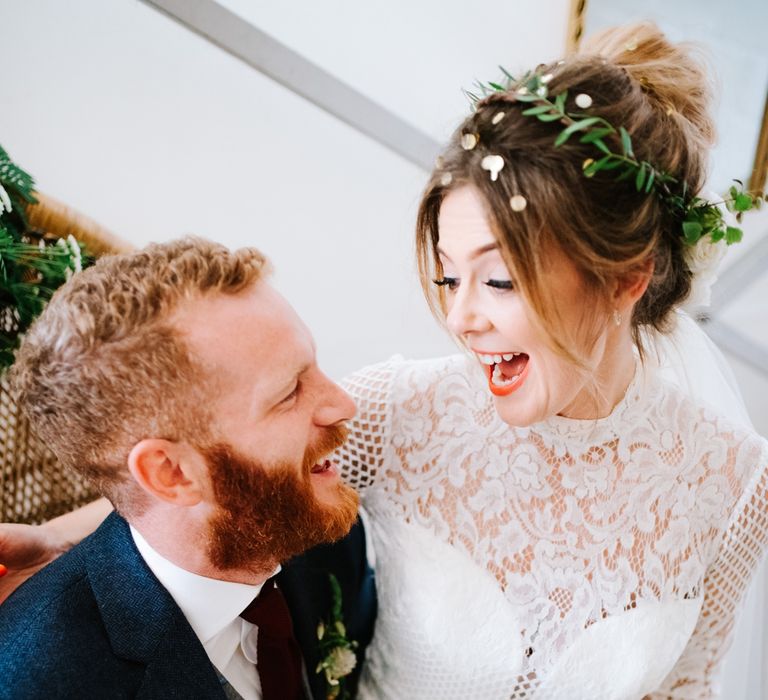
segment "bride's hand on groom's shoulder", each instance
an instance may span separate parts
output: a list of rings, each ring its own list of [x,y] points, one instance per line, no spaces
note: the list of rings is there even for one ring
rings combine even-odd
[[[0,523],[0,604],[23,582],[95,530],[103,520],[111,511],[111,504],[102,498],[75,510],[53,519],[42,525]]]
[[[0,527],[0,584],[0,604],[22,583],[60,555],[67,548],[57,533],[44,526],[2,523]]]

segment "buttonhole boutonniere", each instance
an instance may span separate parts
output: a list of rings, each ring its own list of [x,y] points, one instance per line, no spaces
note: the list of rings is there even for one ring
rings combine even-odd
[[[344,680],[355,668],[357,660],[354,650],[358,646],[356,641],[348,639],[342,613],[342,597],[341,588],[337,579],[333,574],[329,574],[329,579],[332,597],[332,604],[329,620],[319,622],[317,633],[321,660],[316,667],[316,673],[323,673],[326,683],[326,697],[330,700],[346,700],[349,696],[344,687]]]

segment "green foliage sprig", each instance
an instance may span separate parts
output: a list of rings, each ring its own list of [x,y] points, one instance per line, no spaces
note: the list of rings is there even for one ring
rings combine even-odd
[[[559,147],[578,134],[579,143],[591,145],[596,151],[595,158],[586,158],[582,164],[583,176],[591,178],[600,172],[614,171],[617,181],[631,181],[638,192],[655,193],[681,221],[681,234],[686,244],[692,247],[707,236],[713,244],[723,240],[729,245],[740,242],[743,236],[741,228],[727,224],[721,204],[733,213],[739,223],[745,212],[759,208],[768,197],[762,192],[750,193],[745,190],[742,182],[737,180],[729,190],[729,196],[718,202],[711,202],[688,192],[686,183],[679,184],[676,178],[648,161],[636,158],[630,134],[623,126],[616,127],[603,118],[587,112],[593,99],[585,94],[578,95],[574,101],[578,107],[579,97],[585,106],[581,111],[568,110],[568,90],[551,97],[547,86],[553,75],[530,72],[518,81],[501,66],[505,85],[494,82],[476,83],[479,93],[465,91],[475,107],[486,96],[499,92],[512,92],[516,101],[531,104],[521,113],[545,123],[559,123],[564,127],[554,140],[555,147]],[[673,185],[682,193],[674,194]],[[615,143],[619,146],[619,151],[612,148]]]
[[[12,161],[5,150],[0,146],[0,371],[11,365],[20,337],[39,314],[55,290],[87,261],[80,245],[70,235],[66,240],[31,231],[25,211],[26,206],[36,202],[33,178]]]
[[[341,588],[337,579],[333,574],[329,574],[329,581],[331,589],[332,601],[331,613],[328,620],[322,622],[318,625],[317,632],[321,660],[316,667],[316,673],[323,673],[326,683],[326,696],[328,700],[346,700],[350,697],[344,685],[345,677],[349,675],[356,666],[357,659],[354,651],[358,645],[356,641],[348,639],[346,629],[343,621],[342,598]]]

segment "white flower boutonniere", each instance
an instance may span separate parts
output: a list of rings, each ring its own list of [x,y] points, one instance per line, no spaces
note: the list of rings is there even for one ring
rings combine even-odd
[[[329,574],[332,597],[332,604],[330,617],[328,621],[319,623],[317,630],[321,660],[317,665],[316,673],[324,675],[326,682],[326,696],[328,700],[345,700],[349,697],[344,685],[344,680],[356,667],[357,660],[354,650],[357,646],[357,641],[347,639],[346,630],[343,622],[341,589],[337,579],[333,574]]]

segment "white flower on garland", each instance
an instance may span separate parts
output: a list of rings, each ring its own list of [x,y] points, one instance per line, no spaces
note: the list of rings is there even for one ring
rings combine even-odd
[[[61,238],[56,241],[56,245],[60,247],[70,256],[70,260],[68,266],[65,270],[65,278],[68,282],[73,273],[82,271],[82,262],[81,249],[80,245],[73,235],[69,234],[65,240]],[[40,243],[43,250],[45,248],[42,239]]]
[[[78,272],[82,271],[82,253],[80,244],[72,234],[67,235],[67,243],[72,254],[72,260],[74,267],[74,271]]]
[[[717,272],[719,265],[727,250],[726,246],[720,242],[712,243],[710,236],[703,236],[695,245],[686,247],[684,254],[686,265],[693,275],[690,293],[682,305],[684,309],[691,310],[709,306],[711,302],[711,289],[718,277]]]
[[[7,192],[4,187],[0,183],[0,215],[3,211],[12,212],[12,204],[9,196]]]
[[[686,265],[692,274],[691,291],[681,307],[688,312],[707,307],[711,304],[711,289],[718,277],[718,269],[727,249],[724,241],[713,242],[708,234],[700,238],[695,245],[685,247],[684,258]],[[721,212],[724,220],[729,225],[736,220],[723,203],[716,205]],[[702,198],[711,202],[722,199],[714,193],[702,193]]]

